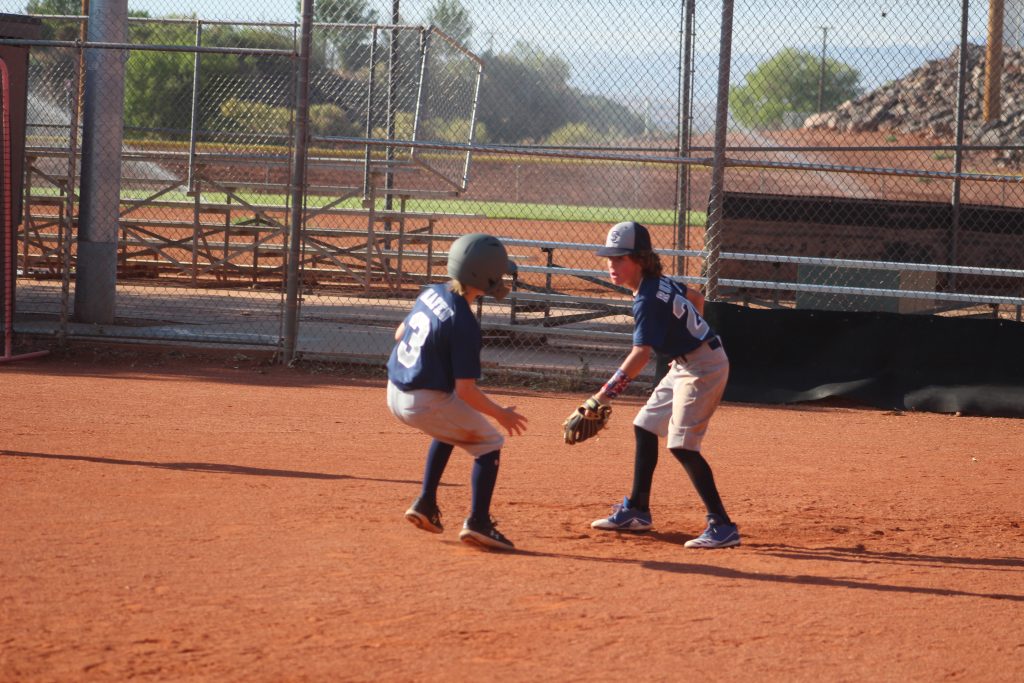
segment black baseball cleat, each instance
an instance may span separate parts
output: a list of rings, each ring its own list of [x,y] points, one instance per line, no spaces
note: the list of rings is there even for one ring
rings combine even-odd
[[[442,533],[444,528],[441,519],[441,513],[436,504],[432,505],[424,504],[418,497],[405,513],[405,518],[416,526],[424,530],[434,533]]]
[[[466,518],[459,538],[462,542],[485,549],[508,550],[514,550],[514,544],[495,528],[495,523],[493,519],[489,519],[484,522],[477,521],[472,518]]]

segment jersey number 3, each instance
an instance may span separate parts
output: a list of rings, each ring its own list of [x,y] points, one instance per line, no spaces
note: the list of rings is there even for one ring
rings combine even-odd
[[[408,340],[401,343],[398,348],[397,357],[400,363],[407,368],[411,368],[415,366],[420,356],[422,347],[426,340],[430,330],[430,321],[425,312],[419,311],[412,316],[406,323]]]
[[[673,312],[676,317],[684,320],[688,332],[697,340],[703,339],[709,328],[707,322],[698,314],[696,310],[686,297],[678,294],[673,298]]]

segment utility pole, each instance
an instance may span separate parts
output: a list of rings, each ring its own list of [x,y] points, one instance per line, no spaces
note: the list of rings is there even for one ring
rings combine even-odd
[[[826,26],[821,27],[823,34],[818,87],[817,104],[817,113],[823,112],[824,90],[826,70],[827,37],[830,27]]]
[[[1003,68],[1004,15],[1005,9],[1004,0],[989,0],[988,33],[986,51],[985,86],[983,106],[983,116],[986,123],[999,119],[1001,115],[1001,80]]]

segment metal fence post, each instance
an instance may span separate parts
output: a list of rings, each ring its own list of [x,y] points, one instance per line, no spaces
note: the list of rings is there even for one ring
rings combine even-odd
[[[398,25],[400,21],[400,0],[392,0],[392,8],[389,52],[388,69],[389,73],[387,95],[387,136],[389,143],[395,139],[395,122],[396,104],[395,84],[396,73],[399,69],[398,36]],[[388,211],[393,210],[393,202],[392,193],[395,182],[393,166],[395,159],[395,150],[393,144],[388,144],[385,149],[386,166],[385,173],[385,203],[384,208]],[[385,230],[391,232],[391,223],[390,219],[385,222]]]
[[[733,0],[723,0],[722,9],[717,101],[713,161],[704,252],[707,281],[705,295],[708,300],[716,300],[717,294],[720,265],[722,219],[728,124],[733,11]]]
[[[76,51],[77,65],[75,72],[74,96],[70,101],[68,164],[64,198],[65,202],[58,241],[58,249],[61,274],[61,291],[59,325],[57,335],[58,347],[66,347],[70,309],[71,244],[73,237],[73,219],[75,204],[75,187],[79,140],[78,132],[84,83],[84,50],[80,47]],[[84,23],[80,33],[85,32]]]
[[[126,52],[120,49],[91,48],[85,55],[86,81],[83,117],[83,137],[80,211],[74,313],[78,321],[101,324],[113,323],[115,315],[118,245],[118,227],[122,166],[124,87]],[[127,0],[92,0],[90,7],[89,40],[93,42],[123,43],[127,32]]]
[[[684,0],[685,4],[681,25],[680,58],[680,86],[677,121],[677,149],[679,157],[688,157],[690,153],[690,138],[692,118],[692,68],[693,48],[692,44],[695,9],[695,0]],[[677,204],[676,232],[674,250],[685,250],[688,245],[688,208],[690,169],[686,163],[680,163],[677,167],[677,188],[676,192]],[[685,275],[687,258],[677,254],[675,268],[676,275]]]
[[[290,208],[285,318],[282,362],[289,364],[294,361],[298,329],[299,262],[301,251],[302,229],[302,219],[305,202],[306,163],[308,136],[309,104],[309,83],[311,38],[313,18],[313,0],[302,0],[302,14],[299,47],[296,91],[297,99],[296,103],[297,111],[290,194]]]
[[[966,92],[968,49],[969,0],[962,0],[961,30],[957,79],[956,134],[953,171],[956,175],[953,180],[951,202],[951,218],[948,255],[948,265],[957,265],[962,182],[960,176],[962,172],[966,99]],[[957,276],[955,272],[949,275],[949,291],[955,291]]]
[[[368,141],[373,138],[374,111],[376,58],[377,27],[374,26],[371,33],[371,43],[370,47],[367,89],[367,108],[365,120],[365,136]],[[363,186],[362,190],[364,203],[369,197],[372,180],[371,176],[372,158],[372,146],[367,142],[364,154],[364,165]]]
[[[192,99],[188,164],[186,186],[189,192],[195,191],[195,165],[197,141],[197,136],[199,125],[199,100],[201,57],[201,52],[197,50],[194,55]],[[195,29],[195,44],[197,48],[202,46],[202,33],[203,23],[201,19],[197,19]]]

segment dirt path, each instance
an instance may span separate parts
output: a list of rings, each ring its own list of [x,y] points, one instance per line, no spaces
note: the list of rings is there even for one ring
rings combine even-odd
[[[246,681],[508,680],[1017,681],[1024,679],[1024,512],[1024,422],[817,406],[770,408],[726,404],[714,419],[705,448],[730,511],[742,527],[744,546],[727,551],[686,551],[681,545],[703,527],[700,505],[677,463],[664,457],[655,480],[652,534],[621,536],[594,531],[588,525],[630,490],[633,397],[619,404],[612,426],[599,440],[572,448],[560,444],[559,422],[579,397],[509,389],[495,393],[530,416],[529,432],[507,443],[493,509],[503,529],[522,550],[512,555],[487,554],[459,544],[456,531],[469,504],[469,457],[454,456],[439,496],[448,529],[440,536],[423,533],[401,518],[419,487],[426,441],[387,414],[381,382],[259,366],[245,359],[210,362],[119,354],[101,362],[49,359],[0,367],[3,426],[0,451],[0,681],[189,680]]]

